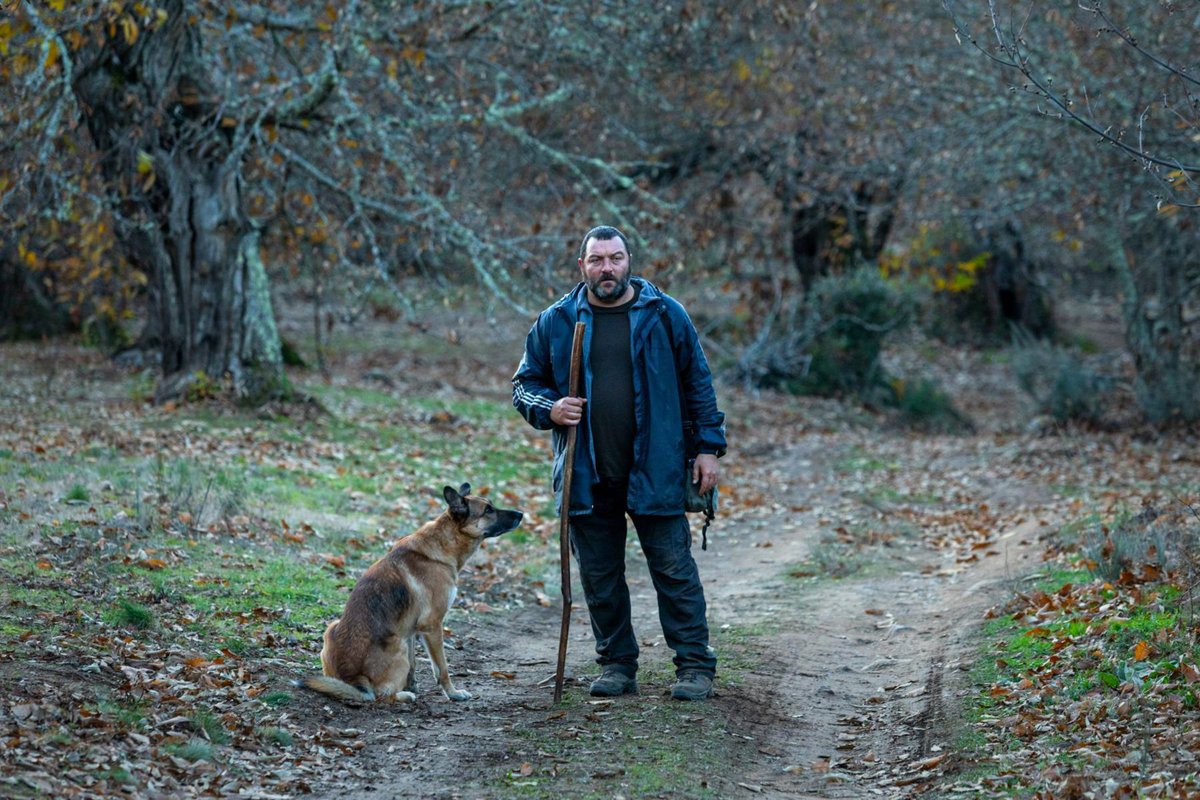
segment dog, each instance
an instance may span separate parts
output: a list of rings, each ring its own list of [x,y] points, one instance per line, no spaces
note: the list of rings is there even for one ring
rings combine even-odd
[[[367,569],[352,590],[341,618],[330,623],[324,632],[321,656],[323,675],[297,679],[293,684],[352,703],[385,700],[410,703],[416,699],[413,668],[415,635],[421,635],[443,694],[452,701],[469,700],[473,695],[452,685],[443,647],[443,620],[456,595],[458,573],[483,540],[514,530],[522,522],[523,512],[498,509],[484,497],[469,496],[470,484],[463,483],[458,490],[446,485],[443,492],[447,510],[398,542],[389,553]]]

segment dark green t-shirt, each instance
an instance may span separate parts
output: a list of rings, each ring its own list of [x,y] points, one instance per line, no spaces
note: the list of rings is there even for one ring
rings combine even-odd
[[[631,470],[636,426],[634,411],[630,310],[638,296],[636,291],[634,298],[617,307],[592,306],[594,320],[589,353],[592,376],[592,390],[588,405],[598,478],[625,480]]]

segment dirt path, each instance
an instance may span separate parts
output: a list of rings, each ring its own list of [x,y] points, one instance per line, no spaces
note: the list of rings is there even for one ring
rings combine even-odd
[[[1021,462],[1020,446],[985,438],[933,440],[811,433],[733,464],[732,510],[715,528],[708,552],[695,551],[706,587],[715,643],[726,662],[715,698],[705,708],[682,708],[665,697],[670,684],[670,653],[662,644],[649,578],[634,546],[629,560],[636,629],[643,643],[641,695],[600,704],[586,697],[586,680],[595,672],[586,615],[577,602],[568,661],[568,702],[553,708],[551,684],[559,613],[558,603],[459,619],[461,649],[450,652],[451,667],[477,698],[461,705],[445,702],[427,677],[417,706],[388,710],[328,708],[326,724],[353,741],[350,752],[314,791],[319,797],[511,797],[567,795],[626,796],[630,765],[613,762],[621,740],[667,736],[723,737],[713,757],[678,766],[695,776],[695,793],[729,797],[907,797],[950,762],[947,702],[962,661],[964,636],[978,625],[998,586],[1034,568],[1035,540],[1059,500],[1036,483],[997,473],[996,464]],[[955,486],[921,495],[921,480],[935,471]],[[692,796],[676,787],[653,796]],[[795,577],[822,571],[847,577]],[[771,487],[762,497],[747,487]]]

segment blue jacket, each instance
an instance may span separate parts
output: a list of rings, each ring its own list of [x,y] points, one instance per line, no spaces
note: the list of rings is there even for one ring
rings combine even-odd
[[[701,453],[724,455],[726,448],[724,414],[718,410],[711,373],[692,322],[681,305],[645,279],[633,277],[642,290],[630,311],[631,347],[636,431],[627,502],[630,512],[645,515],[674,515],[684,513],[685,444],[678,388],[683,387],[689,415],[696,428],[695,443]],[[589,359],[593,314],[582,282],[575,289],[540,314],[527,336],[523,358],[513,378],[513,404],[533,427],[543,430],[552,429],[554,455],[553,481],[558,513],[562,513],[562,479],[568,427],[552,424],[549,413],[554,402],[568,393],[569,369],[575,322],[585,321],[581,394],[592,396],[592,373]],[[583,422],[578,427],[575,461],[569,515],[590,514],[593,509],[593,485],[598,479],[587,405]]]

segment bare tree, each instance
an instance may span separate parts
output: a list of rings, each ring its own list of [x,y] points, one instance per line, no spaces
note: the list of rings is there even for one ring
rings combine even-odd
[[[1030,4],[1019,6],[995,0],[942,0],[955,22],[956,36],[998,66],[1021,75],[1022,84],[1010,88],[1013,93],[1031,98],[1041,115],[1074,124],[1098,142],[1137,162],[1157,184],[1155,210],[1147,211],[1131,201],[1124,181],[1092,180],[1091,192],[1109,193],[1118,211],[1096,243],[1116,270],[1123,299],[1127,344],[1136,364],[1136,391],[1147,418],[1157,421],[1200,419],[1196,390],[1200,382],[1200,321],[1194,311],[1200,295],[1200,272],[1193,254],[1200,248],[1200,226],[1194,216],[1180,209],[1200,210],[1200,81],[1196,73],[1194,38],[1200,23],[1200,5],[1168,2],[1119,8],[1094,0],[1067,9]],[[1071,175],[1058,178],[1067,185],[1079,183]]]
[[[1101,0],[1087,0],[1068,10],[993,0],[942,0],[954,20],[956,35],[998,66],[1018,73],[1023,81],[1011,90],[1029,96],[1043,115],[1071,123],[1140,164],[1144,171],[1159,182],[1158,204],[1200,209],[1200,81],[1194,47],[1195,34],[1200,30],[1200,7],[1195,3],[1166,2],[1111,9]],[[973,11],[976,25],[964,18]]]
[[[592,11],[549,3],[435,2],[417,4],[379,0],[341,4],[164,0],[160,2],[18,2],[0,30],[0,47],[9,56],[0,75],[14,137],[0,149],[0,200],[31,253],[58,227],[84,218],[111,220],[123,257],[147,283],[150,312],[146,333],[163,355],[159,398],[174,397],[199,375],[230,376],[239,394],[262,397],[282,388],[283,375],[267,277],[270,269],[317,261],[341,281],[393,288],[396,270],[411,262],[438,273],[472,273],[495,303],[519,301],[512,283],[533,265],[538,243],[560,237],[538,232],[547,221],[580,229],[572,215],[585,205],[634,231],[651,224],[665,206],[626,175],[632,132],[593,107],[599,75],[627,79],[644,61],[626,64],[614,57],[618,31],[597,24]],[[590,37],[606,44],[596,51],[578,45]]]

